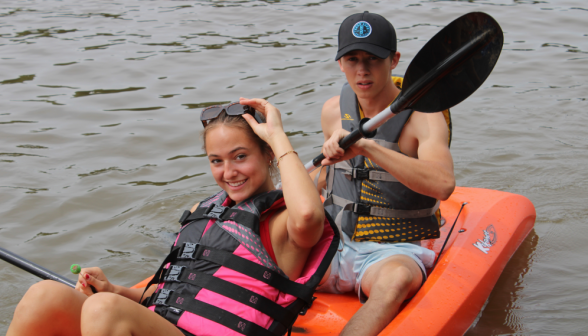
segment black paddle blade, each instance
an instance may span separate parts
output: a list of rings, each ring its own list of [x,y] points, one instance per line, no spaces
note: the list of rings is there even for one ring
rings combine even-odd
[[[498,59],[503,45],[503,32],[497,22],[489,15],[479,12],[473,12],[462,16],[449,24],[433,37],[418,53],[409,65],[404,78],[402,93],[406,93],[409,100],[407,106],[417,111],[424,112],[438,112],[454,106],[468,97],[477,90],[490,74]],[[409,93],[412,87],[418,90],[414,95]]]

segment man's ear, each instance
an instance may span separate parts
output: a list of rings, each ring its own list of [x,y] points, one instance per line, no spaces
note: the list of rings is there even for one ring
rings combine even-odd
[[[337,61],[338,63],[341,71],[344,72],[343,66],[342,63],[341,58],[338,60]]]
[[[394,55],[390,55],[389,57],[391,57],[391,63],[390,70],[392,70],[396,68],[399,62],[399,60],[401,55],[397,50]]]

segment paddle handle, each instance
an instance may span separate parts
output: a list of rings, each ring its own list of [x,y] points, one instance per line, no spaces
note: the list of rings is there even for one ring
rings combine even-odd
[[[340,140],[339,145],[342,149],[346,150],[347,149],[361,138],[370,138],[376,136],[378,127],[379,127],[397,113],[394,113],[392,109],[395,105],[394,104],[379,113],[373,118],[365,118],[361,120],[358,128]],[[310,173],[320,166],[323,159],[326,157],[322,153],[306,164],[305,167],[308,173]]]
[[[370,138],[376,135],[377,131],[377,126],[369,130],[365,125],[372,121],[368,118],[365,118],[360,121],[359,128],[353,131],[339,141],[339,146],[345,150],[349,148],[361,138]],[[320,166],[323,159],[326,157],[321,153],[310,162],[305,165],[305,167],[309,173],[313,171],[316,167]]]
[[[66,278],[43,267],[32,262],[9,251],[0,247],[0,259],[4,260],[9,263],[26,271],[42,279],[49,280],[53,280],[62,283],[71,287],[75,289],[76,281]]]

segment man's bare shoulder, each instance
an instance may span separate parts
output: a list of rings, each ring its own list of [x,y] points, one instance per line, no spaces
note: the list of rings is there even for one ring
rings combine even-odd
[[[334,96],[329,99],[323,104],[322,111],[322,115],[328,114],[329,115],[335,115],[339,116],[340,114],[340,107],[339,103],[340,99],[340,96]]]
[[[340,96],[334,96],[326,101],[323,106],[321,114],[321,124],[325,140],[327,140],[337,128],[342,128],[341,119],[341,115],[339,102]]]
[[[403,130],[399,141],[402,152],[411,157],[419,157],[418,153],[421,146],[431,146],[438,148],[447,147],[449,134],[447,124],[441,112],[435,113],[425,113],[414,111]]]
[[[419,137],[430,132],[443,135],[448,133],[448,126],[444,116],[442,112],[428,113],[421,112],[415,111],[408,122],[407,126],[415,129],[415,135]]]

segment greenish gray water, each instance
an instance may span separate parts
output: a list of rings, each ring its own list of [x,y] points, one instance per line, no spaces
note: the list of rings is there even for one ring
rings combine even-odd
[[[384,15],[396,26],[402,58],[397,73],[402,74],[414,55],[442,27],[466,12],[483,11],[495,17],[505,32],[505,46],[494,72],[477,92],[453,110],[454,133],[452,148],[458,185],[503,190],[527,196],[535,204],[538,216],[534,230],[511,260],[495,288],[479,320],[468,335],[581,335],[587,330],[588,296],[586,288],[588,246],[585,242],[587,184],[585,127],[588,92],[588,7],[584,1],[379,1],[138,1],[29,1],[3,0],[0,9],[0,245],[66,276],[71,263],[101,266],[113,282],[131,285],[153,273],[173,240],[181,212],[217,189],[201,149],[199,108],[218,102],[235,101],[239,96],[267,98],[281,109],[289,137],[305,163],[317,154],[322,143],[319,115],[323,101],[338,93],[345,79],[334,61],[338,26],[347,15],[366,10]],[[20,298],[37,279],[3,261],[0,265],[0,331],[5,332]]]

